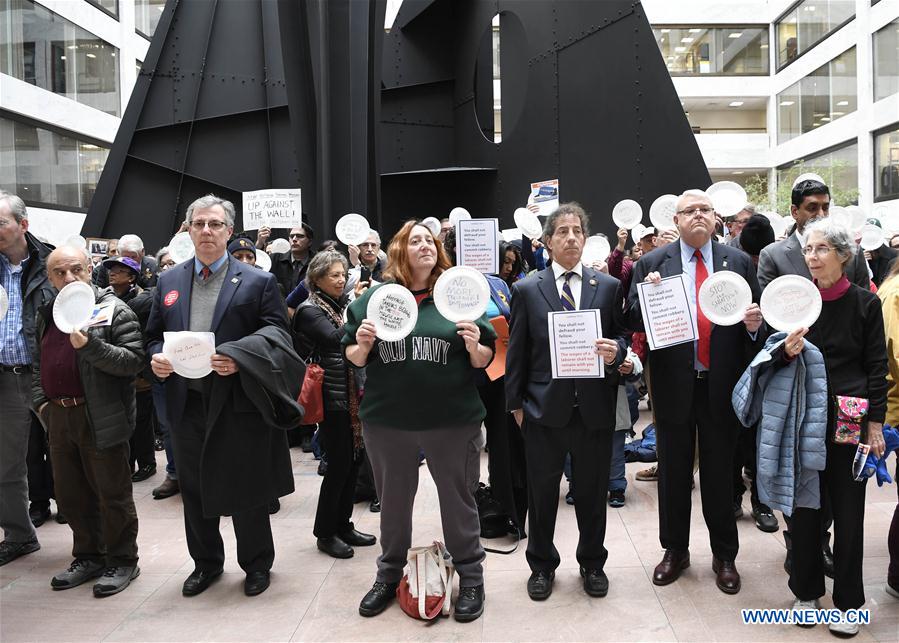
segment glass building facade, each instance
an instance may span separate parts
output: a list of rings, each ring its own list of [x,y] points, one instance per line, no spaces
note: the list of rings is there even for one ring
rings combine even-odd
[[[899,20],[894,20],[873,34],[874,97],[875,101],[899,92]]]
[[[899,199],[899,122],[885,129],[874,133],[875,195],[875,200]]]
[[[777,43],[777,66],[778,70],[783,68],[852,18],[855,14],[855,0],[802,0],[794,5],[779,19],[775,23],[775,31]]]
[[[154,34],[163,10],[165,6],[165,0],[135,0],[135,30],[142,35],[151,39]]]
[[[670,74],[674,76],[713,75],[767,75],[769,71],[768,58],[768,25],[734,26],[727,27],[673,26],[658,25],[653,27],[655,37]]]

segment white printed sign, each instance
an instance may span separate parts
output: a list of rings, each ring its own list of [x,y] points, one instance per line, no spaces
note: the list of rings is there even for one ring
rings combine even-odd
[[[698,335],[696,323],[690,308],[684,275],[682,274],[673,277],[663,278],[658,285],[643,281],[637,284],[639,299],[648,343],[651,351],[679,344],[696,341]]]
[[[243,193],[243,230],[257,230],[263,227],[287,229],[300,227],[302,222],[301,189],[267,189]]]
[[[594,309],[579,311],[550,311],[548,315],[552,375],[553,379],[568,378],[604,378],[604,364],[596,352],[596,340],[602,337],[602,329],[600,312]]]
[[[536,206],[538,210],[536,213],[539,216],[548,216],[559,207],[560,200],[558,179],[554,179],[545,181],[535,182],[530,184],[531,191],[528,200],[528,205]]]
[[[499,231],[497,219],[460,219],[456,225],[456,253],[457,265],[471,267],[483,273],[494,274],[499,272],[498,257]]]

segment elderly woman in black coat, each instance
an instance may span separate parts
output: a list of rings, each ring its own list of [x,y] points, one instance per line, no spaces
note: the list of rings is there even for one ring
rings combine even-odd
[[[348,369],[341,348],[343,333],[343,313],[348,303],[344,290],[346,284],[348,263],[345,257],[335,250],[326,250],[315,254],[308,266],[305,282],[310,296],[296,311],[292,321],[296,348],[299,355],[320,364],[324,371],[322,390],[324,406],[324,419],[319,428],[323,448],[328,457],[328,466],[321,486],[314,527],[318,549],[336,558],[351,558],[354,554],[353,546],[368,546],[376,544],[375,536],[358,532],[350,520],[353,507],[353,497],[362,444],[361,425],[358,416],[359,400],[354,369]]]

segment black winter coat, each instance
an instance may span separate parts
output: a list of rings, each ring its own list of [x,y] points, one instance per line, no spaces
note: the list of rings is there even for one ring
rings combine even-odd
[[[29,254],[28,262],[23,272],[21,285],[23,300],[23,330],[33,362],[38,362],[37,353],[36,327],[41,308],[47,305],[55,296],[56,290],[48,280],[46,270],[46,260],[53,247],[45,245],[30,233],[26,232],[26,237]]]
[[[94,447],[104,449],[130,440],[135,425],[135,377],[145,366],[144,343],[136,315],[125,303],[115,297],[111,288],[100,290],[94,286],[97,305],[115,301],[112,323],[108,326],[93,327],[87,330],[88,343],[76,352],[77,365],[85,395],[87,417],[94,439]],[[33,356],[32,387],[32,401],[36,411],[48,400],[41,386],[40,345],[48,322],[52,317],[52,301],[40,310],[37,329],[36,352]]]
[[[323,395],[325,410],[348,410],[347,380],[348,372],[341,345],[341,340],[344,334],[343,325],[336,326],[329,315],[320,307],[307,300],[297,309],[293,319],[294,344],[298,354],[305,359],[311,358],[313,362],[319,363],[324,370]],[[318,295],[335,310],[341,314],[348,304],[346,294],[336,301],[319,291]]]

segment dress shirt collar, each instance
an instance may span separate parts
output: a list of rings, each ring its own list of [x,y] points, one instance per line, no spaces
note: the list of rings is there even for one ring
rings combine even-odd
[[[679,240],[681,251],[682,265],[686,266],[692,260],[697,249],[689,245],[682,239]],[[712,247],[711,238],[699,249],[702,255],[704,263],[707,267],[712,265]]]
[[[559,264],[554,261],[551,265],[552,270],[554,275],[554,279],[557,281],[567,272],[571,272],[578,277],[582,279],[582,265],[580,262],[576,264],[574,268],[570,271],[566,269]]]
[[[228,256],[226,252],[222,257],[214,262],[208,266],[212,274],[216,273],[224,264],[227,260]],[[195,257],[195,274],[200,275],[205,264]]]

